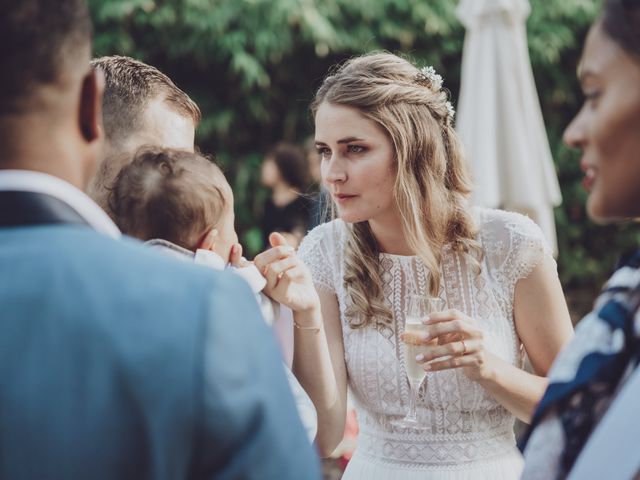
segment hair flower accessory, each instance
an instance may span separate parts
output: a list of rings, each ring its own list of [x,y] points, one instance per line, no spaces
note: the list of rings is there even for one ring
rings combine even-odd
[[[447,101],[445,105],[448,113],[448,118],[452,121],[455,115],[455,110],[452,105],[450,101]]]
[[[417,74],[415,80],[417,84],[423,85],[438,91],[441,89],[443,82],[442,76],[438,74],[432,66],[427,66],[421,68]]]

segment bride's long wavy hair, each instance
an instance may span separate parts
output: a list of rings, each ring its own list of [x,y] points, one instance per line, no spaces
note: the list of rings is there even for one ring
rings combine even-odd
[[[449,244],[453,250],[469,254],[479,271],[482,252],[479,243],[475,240],[476,228],[469,210],[467,199],[471,191],[471,182],[460,143],[452,124],[452,112],[448,103],[448,92],[442,89],[439,83],[406,60],[388,53],[376,53],[353,58],[340,65],[325,78],[311,106],[314,117],[319,106],[325,102],[354,108],[383,129],[392,143],[395,154],[396,175],[394,193],[408,244],[424,263],[428,271],[428,290],[431,295],[437,295],[440,287],[440,267],[444,245]],[[351,304],[348,310],[350,326],[356,328],[368,325],[374,317],[385,324],[392,324],[392,313],[384,303],[380,267],[380,252],[367,220],[349,225],[344,282]]]

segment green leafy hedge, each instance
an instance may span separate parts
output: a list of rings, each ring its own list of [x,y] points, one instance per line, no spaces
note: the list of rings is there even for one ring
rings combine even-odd
[[[265,193],[259,186],[259,166],[263,152],[280,139],[301,142],[313,132],[307,106],[329,66],[349,56],[380,49],[400,53],[444,72],[446,85],[457,99],[464,30],[455,16],[455,1],[447,0],[89,0],[96,28],[95,50],[98,55],[118,53],[142,59],[167,73],[200,104],[204,117],[197,136],[201,149],[215,153],[227,172],[236,194],[238,228],[250,254],[261,248],[255,220]],[[638,233],[634,226],[597,227],[586,218],[577,155],[561,145],[562,131],[582,102],[575,71],[585,33],[598,11],[600,2],[585,0],[533,0],[528,26],[530,54],[551,145],[563,191],[564,203],[556,212],[560,253],[558,261],[561,278],[566,289],[592,289],[606,278],[619,252],[638,243]]]

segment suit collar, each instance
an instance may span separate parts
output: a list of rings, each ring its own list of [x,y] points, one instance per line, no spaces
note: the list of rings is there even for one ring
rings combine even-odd
[[[3,200],[0,212],[4,212],[4,218],[11,219],[14,226],[38,223],[84,223],[98,232],[114,238],[119,238],[121,234],[116,226],[104,211],[85,194],[70,184],[56,177],[38,172],[23,170],[0,170],[0,192],[8,192],[3,194],[7,200],[11,197],[21,202],[23,211],[20,215],[11,204]],[[30,217],[33,221],[25,223]],[[17,194],[22,191],[22,195]],[[24,195],[30,193],[34,195]]]

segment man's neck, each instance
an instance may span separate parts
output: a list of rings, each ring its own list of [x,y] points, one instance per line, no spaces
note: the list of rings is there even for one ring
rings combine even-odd
[[[25,116],[13,122],[8,121],[4,118],[0,118],[0,129],[4,129],[0,143],[0,169],[26,170],[48,174],[61,179],[84,191],[90,174],[86,169],[87,164],[72,143],[64,140],[69,137],[63,126],[53,124],[45,125],[39,120]],[[21,128],[15,128],[18,123]]]

